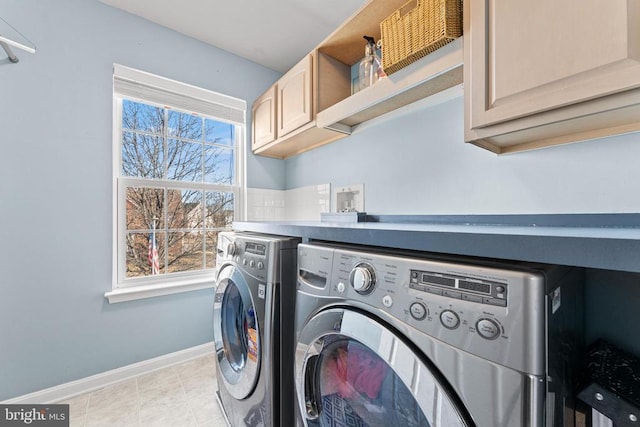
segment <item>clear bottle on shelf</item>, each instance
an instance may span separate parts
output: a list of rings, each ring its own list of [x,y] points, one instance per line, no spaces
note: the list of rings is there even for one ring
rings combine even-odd
[[[367,41],[365,48],[365,55],[359,64],[359,90],[364,89],[378,82],[382,77],[386,76],[382,68],[381,61],[374,38],[369,36],[363,36]]]

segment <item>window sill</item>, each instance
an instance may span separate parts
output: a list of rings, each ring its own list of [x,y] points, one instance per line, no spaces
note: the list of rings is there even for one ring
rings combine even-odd
[[[104,294],[110,304],[166,295],[204,289],[215,288],[215,281],[210,277],[205,278],[177,281],[169,283],[120,288],[115,289]]]

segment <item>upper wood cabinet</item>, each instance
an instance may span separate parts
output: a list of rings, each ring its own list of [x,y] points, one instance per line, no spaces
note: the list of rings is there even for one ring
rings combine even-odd
[[[380,40],[380,22],[406,4],[406,0],[370,0],[366,4],[315,48],[311,53],[279,79],[276,85],[276,117],[277,129],[275,137],[271,142],[261,143],[261,133],[254,128],[254,139],[252,145],[255,154],[285,158],[336,140],[352,133],[361,124],[411,104],[419,105],[423,108],[462,95],[462,79],[463,44],[462,37],[363,90],[352,95],[351,67],[362,59],[366,42],[363,38],[364,34]],[[261,108],[267,109],[264,95],[254,103],[254,113]]]
[[[627,132],[640,129],[640,2],[635,0],[568,0],[560,2],[551,0],[528,1],[466,0],[464,7],[465,58],[465,139],[497,153],[513,152]]]
[[[275,141],[276,137],[276,86],[274,85],[254,102],[252,109],[252,150],[255,150],[271,142]]]
[[[312,87],[313,55],[307,55],[302,61],[297,64],[283,76],[279,80],[277,85],[278,103],[277,111],[278,135],[283,136],[305,124],[309,123],[313,118]]]
[[[310,124],[314,118],[313,87],[313,55],[308,55],[296,65],[262,95],[255,100],[252,109],[252,151],[275,157],[285,157],[288,153],[283,151],[282,144],[283,138],[305,125]]]
[[[321,97],[317,76],[318,72],[318,60],[315,51],[304,58],[277,81],[276,84],[254,102],[252,110],[254,115],[252,123],[252,149],[254,153],[277,158],[286,158],[346,136],[343,132],[317,127],[315,119]],[[331,88],[322,89],[325,97],[331,92]]]

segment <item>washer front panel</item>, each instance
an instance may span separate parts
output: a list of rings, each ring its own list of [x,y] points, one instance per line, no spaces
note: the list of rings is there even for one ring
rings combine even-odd
[[[334,250],[331,273],[323,290],[325,295],[340,300],[365,304],[375,312],[380,311],[426,334],[462,350],[499,364],[531,375],[545,375],[545,337],[544,332],[545,284],[543,274],[480,266],[341,249]],[[364,263],[371,269],[375,281],[366,294],[356,291],[351,283],[353,269]],[[312,247],[299,245],[299,257]]]
[[[371,335],[374,340],[376,335],[390,333],[410,346],[412,357],[407,357],[400,351],[398,360],[408,361],[397,365],[398,370],[414,371],[413,357],[419,355],[441,375],[442,383],[450,385],[476,425],[501,427],[545,425],[546,375],[544,364],[545,345],[543,333],[545,312],[544,271],[535,274],[514,269],[489,267],[415,257],[405,257],[333,247],[325,244],[301,244],[298,248],[298,276],[295,323],[298,342],[296,348],[296,383],[301,413],[313,417],[313,405],[307,406],[305,391],[301,391],[309,374],[306,369],[325,346],[327,337]],[[508,301],[506,306],[478,303],[464,299],[428,293],[410,287],[412,270],[469,278],[474,284],[489,281],[504,284]],[[353,268],[363,262],[373,267],[375,278],[371,293],[363,296],[353,288],[349,279]],[[320,314],[340,312],[363,316],[384,327],[372,327],[367,321],[343,322],[348,316],[325,316]]]
[[[228,391],[235,399],[244,399],[252,393],[258,381],[259,377],[262,354],[262,349],[260,325],[257,318],[256,308],[248,286],[242,274],[232,265],[225,265],[220,272],[214,300],[214,341],[220,374]]]

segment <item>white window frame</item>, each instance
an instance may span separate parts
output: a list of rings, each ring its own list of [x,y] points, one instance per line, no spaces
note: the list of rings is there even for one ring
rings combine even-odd
[[[213,287],[216,273],[215,268],[191,272],[170,273],[161,275],[132,278],[126,278],[126,254],[124,237],[126,232],[126,187],[138,184],[145,187],[172,188],[179,189],[183,186],[190,188],[200,188],[209,191],[234,191],[234,220],[243,220],[245,216],[246,194],[246,101],[120,65],[114,63],[113,76],[114,80],[113,91],[113,235],[112,290],[104,294],[111,303]],[[150,181],[142,178],[128,177],[121,177],[122,98],[162,107],[169,107],[210,117],[220,121],[236,125],[234,154],[235,160],[235,185],[229,186],[157,180]]]

